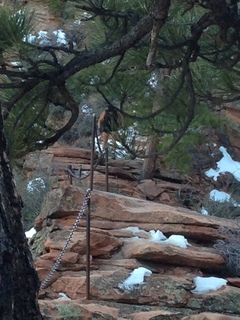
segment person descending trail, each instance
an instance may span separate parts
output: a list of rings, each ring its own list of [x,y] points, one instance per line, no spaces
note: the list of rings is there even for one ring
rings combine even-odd
[[[110,137],[112,138],[114,147],[114,151],[115,153],[116,145],[116,138],[114,132],[115,134],[122,125],[123,127],[123,116],[120,111],[116,107],[112,106],[108,106],[108,108],[102,112],[99,118],[98,123],[98,129],[100,133],[103,146],[105,150],[108,146],[108,142]]]

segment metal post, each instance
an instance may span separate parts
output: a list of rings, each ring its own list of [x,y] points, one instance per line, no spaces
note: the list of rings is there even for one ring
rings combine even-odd
[[[86,299],[90,301],[90,200],[89,198],[88,204],[88,208],[86,216]],[[96,116],[94,113],[93,117],[92,128],[92,136],[91,155],[91,159],[90,178],[90,190],[93,190],[93,186],[94,166],[94,161],[95,141],[95,136],[96,120]]]
[[[78,175],[80,179],[82,175],[82,165],[79,166],[79,170]]]
[[[73,182],[72,176],[69,172],[69,182],[71,186]],[[69,165],[68,167],[71,172],[72,172],[72,165]]]
[[[106,147],[105,150],[105,170],[106,186],[106,190],[108,193],[109,189],[108,176],[108,147]]]

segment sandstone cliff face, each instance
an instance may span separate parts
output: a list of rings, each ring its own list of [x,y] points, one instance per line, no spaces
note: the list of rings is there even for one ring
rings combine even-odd
[[[188,319],[203,312],[202,319],[217,319],[220,312],[228,319],[229,315],[240,316],[239,294],[240,280],[236,278],[227,278],[228,282],[226,286],[212,292],[201,294],[192,293],[194,278],[198,276],[206,277],[211,276],[223,277],[226,266],[225,260],[213,247],[216,240],[226,238],[219,231],[219,227],[237,228],[236,222],[211,216],[204,216],[199,213],[180,206],[178,195],[183,189],[184,177],[176,179],[180,183],[159,179],[138,181],[142,161],[109,160],[109,192],[106,192],[105,162],[96,155],[97,166],[94,172],[93,190],[91,194],[90,279],[90,301],[86,301],[86,215],[82,217],[77,228],[69,242],[60,264],[39,295],[41,308],[45,319],[60,319],[66,307],[76,315],[81,309],[81,316],[73,319],[154,319]],[[52,182],[52,189],[46,198],[40,214],[35,221],[35,227],[38,232],[30,242],[40,280],[44,281],[62,252],[83,202],[84,196],[90,184],[90,150],[71,147],[55,147],[25,157],[24,168],[30,177],[32,171],[44,168]],[[119,286],[130,274],[133,270],[140,267],[148,268],[152,273],[141,286],[137,286],[131,291],[122,290]],[[156,243],[150,239],[150,230],[163,232],[165,236],[178,235],[184,236],[190,245],[183,249],[170,243]],[[192,184],[185,184],[199,199],[213,187],[208,179],[202,184],[191,178]],[[77,176],[81,166],[81,180],[70,179],[67,168],[71,164],[74,172]],[[59,294],[65,293],[70,300],[59,300]]]
[[[56,272],[40,293],[40,305],[45,319],[50,319],[49,314],[54,315],[53,319],[63,319],[58,315],[59,305],[64,304],[74,309],[81,308],[81,316],[73,319],[181,319],[191,319],[191,315],[198,314],[205,312],[204,316],[195,319],[221,319],[217,313],[225,314],[224,319],[231,319],[230,315],[240,316],[240,291],[236,279],[229,279],[228,285],[216,291],[203,294],[194,294],[190,291],[194,288],[193,279],[197,276],[222,276],[226,266],[223,258],[213,247],[214,241],[223,237],[218,230],[219,226],[237,227],[233,221],[212,217],[208,217],[187,209],[175,207],[117,194],[94,190],[91,195],[90,209],[91,213],[91,221],[90,252],[91,256],[90,289],[91,301],[86,301],[86,220],[85,216],[81,218],[79,225],[72,237],[67,250]],[[32,249],[35,255],[35,264],[41,280],[45,279],[65,244],[82,204],[86,189],[69,185],[51,191],[36,222],[37,233],[32,242]],[[143,284],[130,291],[122,290],[119,286],[129,275],[134,268],[145,267],[152,271],[152,275],[146,279]],[[157,243],[149,240],[149,230],[160,230],[168,237],[174,234],[185,236],[190,245],[185,249],[171,244]],[[72,300],[64,301],[58,300],[60,293],[64,293]]]
[[[218,230],[220,226],[236,227],[235,222],[214,217],[204,216],[197,212],[180,207],[177,196],[183,189],[184,177],[178,176],[174,183],[164,179],[158,179],[143,181],[138,180],[142,161],[109,160],[109,188],[110,192],[106,192],[105,162],[96,155],[97,168],[94,172],[94,185],[91,197],[90,276],[90,301],[86,301],[86,216],[82,217],[78,226],[71,239],[59,266],[40,293],[39,300],[44,319],[68,319],[63,317],[67,310],[78,319],[158,319],[189,319],[194,315],[208,319],[218,318],[221,312],[226,319],[240,315],[239,298],[239,279],[229,278],[226,286],[212,292],[203,294],[193,294],[193,279],[198,276],[223,276],[226,265],[225,260],[213,247],[214,242],[225,237]],[[24,168],[31,176],[31,170],[36,170],[40,167],[44,169],[52,180],[52,190],[47,197],[40,214],[35,221],[35,227],[38,231],[31,245],[37,270],[42,281],[44,281],[57,260],[64,247],[78,215],[86,191],[90,184],[90,150],[71,147],[55,147],[30,155],[25,159]],[[152,271],[152,275],[146,278],[143,284],[130,291],[122,290],[119,286],[135,268],[144,267]],[[181,248],[175,245],[150,241],[149,234],[151,230],[161,230],[165,236],[178,235],[184,236],[190,244],[187,248]],[[212,188],[211,183],[200,184],[192,178],[192,183],[186,186],[199,198]],[[77,176],[81,167],[82,180],[69,178],[67,167],[71,164]],[[64,293],[72,300],[59,300],[60,295]]]

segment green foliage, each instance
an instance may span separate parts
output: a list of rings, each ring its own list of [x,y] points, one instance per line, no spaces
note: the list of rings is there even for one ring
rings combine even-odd
[[[75,320],[80,320],[81,318],[81,313],[82,309],[81,307],[77,305],[64,304],[60,304],[58,305],[57,306],[58,314],[61,318],[62,317],[67,320],[68,319],[72,319],[74,317]]]
[[[49,113],[47,105],[44,106],[44,96],[48,94],[48,89],[45,83],[41,83],[39,86],[35,87],[35,89],[29,92],[20,100],[16,103],[14,108],[9,115],[5,123],[5,132],[7,137],[10,153],[10,158],[15,159],[20,157],[33,150],[35,150],[37,141],[40,141],[48,136],[53,132],[53,128],[46,127],[47,118]],[[10,98],[12,92],[8,91],[0,91],[0,95],[6,102]]]
[[[157,149],[161,155],[169,152],[165,159],[173,165],[181,167],[184,172],[191,170],[191,145],[201,146],[205,142],[200,139],[203,130],[208,127],[223,129],[220,119],[213,114],[212,106],[218,103],[217,98],[228,97],[228,90],[236,95],[239,91],[237,86],[238,74],[237,69],[233,70],[229,64],[235,56],[237,46],[234,41],[236,35],[233,28],[229,28],[221,39],[222,25],[205,24],[206,14],[210,12],[199,4],[191,6],[186,2],[172,1],[166,21],[158,37],[157,54],[152,68],[146,68],[146,58],[148,54],[150,38],[145,35],[124,53],[120,52],[113,58],[109,52],[107,57],[111,57],[100,63],[93,62],[89,67],[84,68],[84,58],[80,63],[79,57],[86,54],[99,53],[98,49],[111,50],[107,46],[120,39],[130,31],[144,15],[148,14],[153,2],[149,0],[118,1],[114,0],[98,1],[85,1],[76,3],[76,11],[72,10],[75,3],[66,4],[59,0],[49,0],[50,10],[55,13],[64,12],[78,16],[84,23],[84,37],[78,52],[70,49],[63,50],[47,49],[39,50],[30,45],[25,57],[22,61],[22,70],[34,70],[34,75],[38,74],[44,79],[51,79],[42,82],[17,102],[6,123],[6,132],[9,137],[12,157],[20,156],[36,147],[36,142],[47,137],[58,129],[57,125],[49,128],[48,107],[47,101],[49,97],[58,101],[59,94],[53,84],[52,79],[56,76],[69,73],[64,69],[68,61],[71,75],[66,81],[69,91],[79,104],[92,94],[99,94],[103,100],[95,107],[98,111],[109,103],[120,108],[126,116],[126,126],[134,126],[139,137],[153,136],[158,138],[159,142]],[[86,131],[89,135],[89,118],[82,115],[81,121],[77,121],[82,130],[75,128],[64,137],[65,141],[73,143],[78,140],[76,136]],[[17,42],[21,42],[27,29],[23,28],[26,24],[24,19],[16,19],[13,25],[18,24],[19,33],[16,41],[11,40],[8,45],[13,45]],[[4,101],[8,101],[19,90],[12,90],[7,97],[1,92]],[[83,65],[80,72],[73,72],[75,63]],[[162,76],[165,70],[169,71],[168,76]],[[125,132],[121,139],[127,140]],[[226,47],[223,41],[232,44]],[[193,35],[200,38],[194,40]],[[32,105],[26,108],[30,101]],[[228,58],[228,65],[224,62]],[[6,38],[6,33],[1,37]]]
[[[5,50],[14,47],[18,47],[22,44],[25,37],[29,34],[33,27],[33,12],[31,13],[25,10],[14,11],[4,7],[0,7],[0,28],[1,32],[0,37],[0,49]]]
[[[151,1],[137,1],[139,0],[125,1],[108,0],[104,2],[104,7],[109,10],[113,10],[119,13],[119,17],[117,18],[113,15],[106,16],[102,15],[97,15],[94,19],[90,19],[88,26],[89,33],[88,42],[91,46],[97,47],[112,43],[118,39],[119,37],[133,26],[139,18],[141,16],[147,13],[149,8],[151,4]],[[83,11],[82,14],[83,19],[86,19],[86,12]],[[90,17],[92,18],[92,14],[90,13]]]
[[[214,201],[208,197],[206,197],[203,201],[203,207],[207,210],[209,215],[225,218],[230,219],[234,219],[238,217],[239,215],[239,208],[238,204],[240,203],[240,191],[239,193],[240,182],[238,181],[232,176],[232,178],[228,180],[229,179],[225,179],[225,186],[222,186],[227,189],[227,193],[231,196],[231,200],[229,201]]]
[[[63,7],[63,1],[61,0],[49,0],[49,12],[54,15],[60,14],[59,13]]]
[[[196,115],[191,125],[196,130],[201,134],[201,130],[203,130],[205,128],[218,128],[224,131],[224,128],[225,120],[216,115],[210,110],[206,104],[207,103],[199,103],[198,107],[196,110]]]
[[[189,148],[190,145],[194,145],[194,142],[199,142],[199,136],[191,133],[192,134],[185,135],[183,139],[171,150],[170,150],[164,158],[164,161],[168,166],[179,169],[182,172],[186,174],[190,174],[192,171],[192,156],[190,151]],[[162,149],[168,148],[169,144],[171,143],[172,139],[171,137],[164,136],[164,137],[161,141],[162,143],[160,147]]]
[[[239,208],[235,206],[231,203],[228,201],[221,202],[215,201],[209,199],[205,199],[203,203],[204,209],[205,207],[207,211],[210,216],[215,216],[223,218],[232,219],[234,219],[239,213]]]

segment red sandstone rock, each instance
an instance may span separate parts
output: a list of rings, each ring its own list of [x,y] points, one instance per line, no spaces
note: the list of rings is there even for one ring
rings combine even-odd
[[[176,311],[177,312],[172,312],[164,310],[159,310],[157,311],[152,311],[140,312],[133,314],[130,315],[131,319],[134,320],[148,320],[163,319],[168,320],[179,319],[179,317],[180,313]]]
[[[229,277],[228,276],[227,280],[229,284],[233,286],[238,287],[240,288],[240,278],[238,277],[239,278],[235,277],[237,278]]]
[[[217,313],[204,312],[197,315],[193,315],[182,318],[182,320],[239,320],[240,318],[240,317],[236,317],[232,316],[224,315]]]
[[[112,253],[118,249],[122,245],[122,241],[116,237],[110,236],[106,233],[96,230],[92,230],[90,237],[90,241],[91,253],[92,256],[101,256],[110,257]],[[76,231],[73,235],[70,242],[68,247],[69,255],[69,259],[65,260],[70,262],[75,264],[78,260],[78,255],[86,253],[86,231],[82,229],[82,232]],[[57,230],[50,233],[44,244],[46,250],[51,252],[45,255],[47,259],[51,259],[51,256],[56,253],[52,250],[56,250],[60,251],[64,246],[69,235],[70,231],[63,231]]]
[[[164,192],[164,189],[158,186],[158,184],[152,180],[148,179],[150,180],[142,180],[138,186],[137,187],[145,196],[152,200],[153,199],[160,195],[160,194]]]
[[[91,158],[91,151],[90,149],[86,149],[74,147],[67,146],[69,147],[60,147],[54,148],[56,147],[48,148],[49,153],[51,151],[55,157],[63,157],[83,159],[87,159],[90,160]]]
[[[240,295],[239,289],[229,286],[208,294],[195,295],[190,292],[194,288],[193,279],[198,275],[204,275],[208,272],[217,274],[225,264],[224,260],[212,247],[213,240],[224,237],[218,233],[218,226],[224,226],[237,227],[232,221],[219,218],[207,217],[186,209],[172,207],[138,199],[97,191],[93,191],[91,199],[91,263],[90,290],[91,298],[104,304],[114,300],[115,306],[121,303],[129,304],[133,306],[146,305],[149,312],[138,311],[129,313],[129,317],[124,313],[124,319],[153,319],[157,316],[166,319],[180,319],[176,308],[198,311],[210,311],[240,313],[238,302]],[[36,264],[41,280],[45,277],[63,247],[76,218],[83,200],[84,190],[74,187],[64,187],[52,191],[38,220],[43,232],[48,225],[50,231],[45,241],[45,248],[48,252],[38,258]],[[86,278],[85,271],[86,265],[86,239],[85,216],[83,216],[78,227],[71,240],[65,256],[49,286],[40,296],[50,299],[57,298],[59,293],[63,292],[72,299],[86,299]],[[160,230],[168,236],[172,234],[184,234],[192,245],[186,249],[173,246],[160,244],[148,241],[149,230]],[[143,283],[128,293],[118,286],[130,275],[131,271],[139,266],[143,266],[154,272]],[[105,313],[103,317],[120,320],[120,316]],[[91,312],[84,311],[87,317],[92,317]],[[201,240],[206,246],[193,243]],[[164,315],[162,307],[169,312]],[[142,240],[133,240],[136,235]],[[56,305],[59,300],[54,300]]]
[[[55,293],[59,293],[62,292],[66,294],[71,299],[85,299],[86,297],[86,276],[79,277],[75,276],[76,277],[66,276],[62,276],[62,277],[57,279],[52,285],[51,288]]]
[[[80,320],[90,320],[94,319],[111,320],[121,320],[118,316],[119,312],[117,308],[110,307],[94,303],[83,304],[81,300],[69,301],[63,301],[55,299],[57,300],[47,301],[48,300],[43,301],[39,300],[40,309],[44,319],[49,319],[49,315],[53,319],[57,320],[63,319],[63,315],[69,314],[69,318],[72,312],[72,318]]]
[[[225,265],[225,261],[223,257],[214,250],[210,250],[209,248],[203,248],[195,247],[191,246],[187,248],[180,248],[176,246],[157,243],[143,240],[137,241],[132,241],[125,244],[122,251],[123,258],[133,258],[143,260],[154,261],[160,263],[181,266],[194,267],[210,271],[217,270],[221,270]]]

